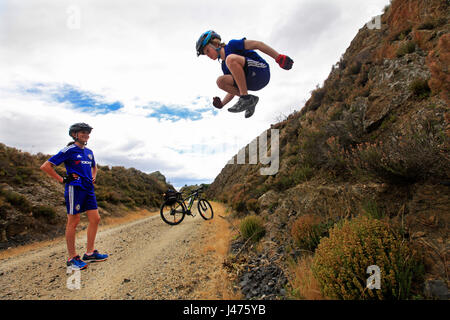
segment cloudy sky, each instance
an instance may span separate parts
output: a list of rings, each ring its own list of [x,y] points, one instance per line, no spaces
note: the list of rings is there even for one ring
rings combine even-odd
[[[147,172],[161,171],[176,188],[188,184],[211,183],[230,158],[273,123],[302,107],[317,84],[321,85],[361,27],[373,17],[380,14],[389,0],[289,0],[271,1],[247,0],[210,1],[136,0],[119,1],[107,0],[0,0],[0,143],[33,153],[54,154],[70,141],[67,128],[75,122],[87,122],[94,128],[88,146],[94,151],[98,164],[131,167]],[[271,65],[271,81],[263,90],[253,93],[260,97],[254,116],[245,120],[243,113],[233,114],[225,110],[236,102],[237,98],[220,111],[212,107],[212,97],[226,95],[216,85],[216,78],[222,74],[219,63],[204,56],[196,57],[195,43],[202,32],[214,29],[225,41],[243,38],[260,40],[294,60],[294,68],[288,71],[282,69],[269,57],[261,54]]]

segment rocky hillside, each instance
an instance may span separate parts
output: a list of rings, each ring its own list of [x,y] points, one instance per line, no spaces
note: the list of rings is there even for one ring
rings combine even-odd
[[[449,250],[448,225],[450,221],[450,168],[449,145],[450,128],[449,91],[450,39],[448,17],[448,0],[393,0],[381,17],[381,28],[362,27],[322,85],[314,90],[303,108],[270,128],[279,130],[280,167],[275,175],[260,175],[261,164],[227,164],[208,189],[208,196],[229,204],[240,218],[254,214],[260,217],[266,230],[257,253],[270,257],[266,260],[282,268],[289,281],[287,292],[279,295],[300,298],[375,299],[448,298]],[[381,278],[383,290],[373,292],[365,289],[366,269],[371,264],[380,266],[383,274],[393,274],[389,285],[386,278]],[[391,255],[390,262],[383,263],[367,252],[375,248]],[[366,231],[371,228],[379,229],[378,239],[390,239],[391,235],[395,241],[379,244]],[[263,290],[243,288],[249,298],[261,298]],[[261,270],[249,252],[251,265]],[[248,286],[248,272],[240,281]],[[369,249],[363,246],[373,240],[376,244]],[[346,245],[337,253],[341,239]],[[354,232],[355,239],[342,240]],[[345,252],[356,260],[347,261]],[[336,283],[331,277],[340,274]],[[399,269],[408,270],[409,274],[401,273]],[[353,271],[347,273],[345,263]]]
[[[42,240],[63,234],[66,220],[66,212],[64,200],[64,186],[55,181],[42,172],[39,168],[50,156],[41,154],[34,155],[0,144],[0,249],[32,241]],[[103,217],[124,215],[133,210],[142,208],[153,209],[160,206],[162,199],[162,193],[173,186],[167,184],[164,176],[158,172],[146,174],[133,168],[103,166],[99,164],[96,182],[96,194],[100,212]],[[65,173],[64,165],[55,168],[61,175]]]

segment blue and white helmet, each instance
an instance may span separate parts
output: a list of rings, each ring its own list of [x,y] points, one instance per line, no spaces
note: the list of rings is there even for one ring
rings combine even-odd
[[[197,56],[203,55],[203,50],[206,45],[212,40],[217,38],[217,39],[221,40],[221,36],[212,30],[210,30],[205,32],[204,32],[197,41],[196,46]]]

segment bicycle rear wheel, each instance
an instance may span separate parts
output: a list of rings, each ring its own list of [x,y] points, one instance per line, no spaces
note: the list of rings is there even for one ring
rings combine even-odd
[[[204,220],[209,220],[213,218],[213,210],[211,204],[205,199],[199,199],[197,207],[198,207],[198,211]]]
[[[162,204],[160,209],[160,213],[162,220],[166,223],[170,225],[176,225],[180,223],[181,223],[184,218],[186,210],[185,211],[184,204],[180,201],[178,200],[174,202],[173,201],[167,201]]]

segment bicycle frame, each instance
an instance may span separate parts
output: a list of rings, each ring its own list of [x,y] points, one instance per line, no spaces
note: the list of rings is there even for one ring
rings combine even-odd
[[[199,197],[199,190],[196,190],[184,199],[182,201],[186,209],[187,213],[191,213],[191,210],[196,199],[197,200]],[[186,201],[189,200],[188,206],[186,206]]]

